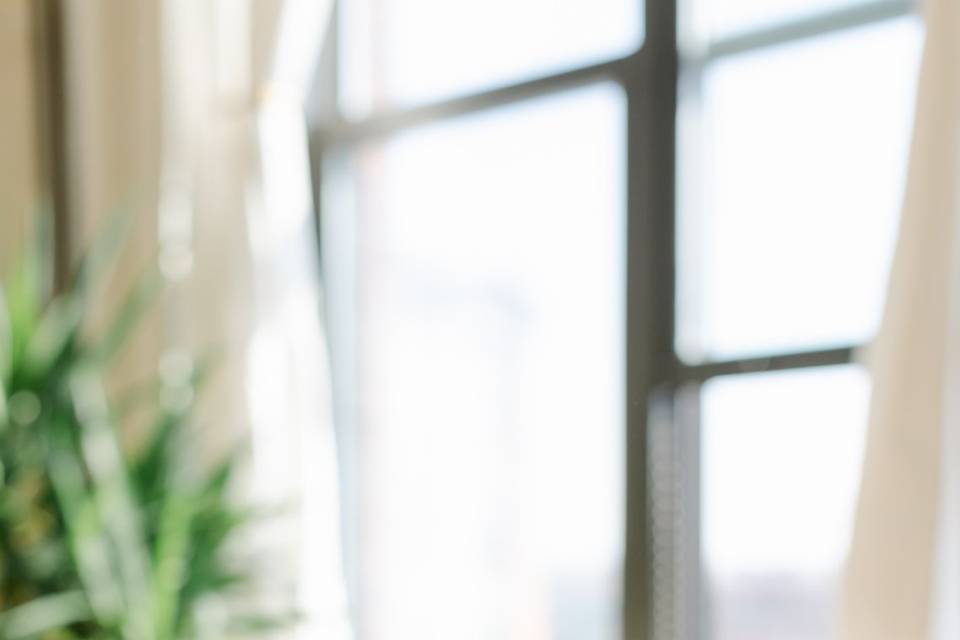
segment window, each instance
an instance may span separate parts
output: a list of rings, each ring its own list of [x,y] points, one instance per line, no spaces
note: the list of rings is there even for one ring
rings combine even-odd
[[[840,576],[850,540],[867,417],[869,378],[851,356],[873,336],[881,315],[886,274],[892,254],[905,175],[921,29],[908,3],[821,0],[731,3],[703,0],[690,10],[690,37],[679,75],[677,251],[674,346],[678,357],[676,378],[650,433],[661,456],[672,456],[672,465],[651,459],[651,468],[676,480],[676,485],[653,482],[653,504],[670,515],[655,525],[654,575],[673,589],[660,595],[658,636],[720,640],[811,640],[832,637]]]
[[[896,228],[921,32],[906,0],[823,0],[643,2],[636,0],[493,1],[341,0],[312,137],[341,457],[348,584],[359,640],[414,638],[805,640],[828,637],[838,573],[846,552],[862,453],[869,380],[851,356],[875,331]]]
[[[618,629],[623,507],[622,441],[623,437],[623,94],[615,84],[599,83],[422,125],[347,150],[343,170],[354,180],[350,218],[357,239],[355,253],[358,421],[356,521],[362,541],[356,561],[363,638],[462,638],[614,638]]]

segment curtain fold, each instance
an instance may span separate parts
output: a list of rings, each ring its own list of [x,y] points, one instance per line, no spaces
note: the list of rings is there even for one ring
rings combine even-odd
[[[265,555],[260,574],[281,608],[295,604],[303,623],[279,636],[336,639],[350,637],[339,555],[336,471],[311,196],[302,105],[314,51],[318,51],[331,6],[326,0],[64,0],[69,189],[78,247],[88,243],[106,218],[121,210],[134,218],[134,229],[102,306],[107,314],[142,270],[156,261],[168,283],[164,296],[121,361],[114,382],[117,387],[192,365],[191,357],[213,352],[219,364],[201,400],[191,447],[211,461],[241,441],[251,444],[247,491],[253,501],[283,513],[253,533],[251,540]],[[0,129],[5,148],[0,151],[0,225],[0,257],[4,260],[20,246],[15,238],[38,208],[31,78],[29,0],[0,2],[0,69],[14,99],[0,103]]]
[[[889,282],[885,313],[879,334],[867,357],[874,377],[871,414],[858,509],[846,577],[840,630],[843,640],[937,640],[960,637],[960,590],[956,587],[960,576],[957,477],[960,381],[960,307],[960,245],[957,238],[960,209],[960,57],[960,5],[953,0],[928,0],[925,4],[926,42],[920,75],[914,129],[898,244]]]
[[[285,515],[261,527],[253,541],[269,559],[261,575],[275,593],[293,594],[302,617],[300,637],[348,638],[350,634],[339,554],[336,473],[325,351],[322,331],[310,179],[300,95],[303,87],[277,87],[275,59],[293,35],[281,32],[286,15],[307,4],[321,8],[319,26],[323,28],[329,4],[312,0],[223,0],[201,3],[190,0],[164,0],[164,86],[170,91],[165,101],[161,201],[161,253],[169,249],[170,264],[186,314],[178,314],[179,336],[193,352],[204,344],[217,344],[226,357],[205,423],[233,422],[250,441],[252,454],[250,481],[254,502],[286,506]],[[218,450],[231,440],[231,433],[205,431],[210,449]],[[299,53],[309,60],[311,42]]]

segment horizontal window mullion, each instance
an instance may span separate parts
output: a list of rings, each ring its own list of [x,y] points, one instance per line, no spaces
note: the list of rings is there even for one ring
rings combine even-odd
[[[639,52],[628,56],[569,70],[467,95],[418,106],[392,108],[356,121],[340,121],[316,128],[316,135],[322,145],[336,145],[384,136],[400,130],[504,105],[604,80],[615,80],[623,83],[637,63]]]
[[[719,58],[790,43],[796,41],[868,25],[887,20],[908,15],[917,9],[916,0],[877,0],[865,4],[843,8],[784,23],[757,29],[719,39],[705,47],[700,51],[691,51],[685,58],[686,64],[693,67],[701,66]]]
[[[696,364],[678,363],[676,370],[676,384],[688,382],[701,382],[720,376],[780,371],[803,368],[848,364],[853,362],[860,345],[848,345],[840,347],[820,350],[774,354]]]

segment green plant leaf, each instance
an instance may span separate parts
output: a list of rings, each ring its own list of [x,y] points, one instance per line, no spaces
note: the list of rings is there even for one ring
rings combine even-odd
[[[22,360],[26,347],[33,332],[43,304],[42,277],[41,259],[39,249],[32,243],[28,243],[28,248],[17,265],[13,268],[7,281],[5,300],[7,307],[7,315],[9,323],[9,366],[12,374]]]
[[[108,542],[103,535],[104,528],[99,512],[96,497],[87,489],[83,464],[76,450],[62,426],[52,437],[50,460],[48,470],[60,506],[63,511],[68,541],[77,570],[95,618],[104,626],[109,626],[122,616],[122,597],[118,581],[111,563]]]
[[[63,356],[78,334],[83,318],[83,302],[75,296],[65,295],[52,301],[37,320],[35,328],[31,335],[26,348],[24,368],[32,377],[43,377],[44,372],[49,372]]]
[[[286,627],[302,619],[301,615],[296,612],[286,612],[272,615],[242,615],[233,617],[227,627],[228,632],[239,635],[260,635]]]
[[[168,413],[162,413],[158,418],[159,422],[152,430],[152,437],[139,455],[131,463],[131,480],[141,502],[145,504],[160,499],[169,487],[168,480],[174,458],[174,443],[177,435],[180,431],[182,423],[176,416]]]
[[[131,335],[145,315],[153,302],[162,289],[163,280],[159,272],[154,265],[143,272],[136,282],[127,293],[117,310],[116,314],[108,326],[95,352],[96,359],[102,363],[109,363],[122,349]]]
[[[114,265],[122,249],[124,240],[128,237],[134,219],[127,211],[120,210],[107,217],[102,226],[93,236],[93,243],[76,264],[72,277],[69,291],[74,294],[84,299],[88,298],[94,285],[100,281],[108,266]]]
[[[8,610],[0,614],[0,636],[6,640],[17,640],[31,638],[41,633],[91,619],[91,611],[84,592],[78,590],[58,594],[42,596],[31,601]]]
[[[180,612],[180,591],[189,573],[189,551],[191,544],[191,523],[195,507],[194,502],[188,497],[172,493],[164,499],[153,560],[154,568],[152,589],[155,633],[156,640],[175,640]]]
[[[0,284],[0,396],[10,384],[13,358],[13,339],[11,321],[6,296],[5,288]]]
[[[70,381],[70,391],[77,415],[84,427],[80,440],[86,468],[101,517],[104,536],[109,539],[117,576],[120,582],[126,615],[122,618],[124,627],[131,639],[152,640],[154,636],[150,621],[151,613],[150,584],[150,558],[143,535],[139,508],[128,484],[127,470],[114,429],[110,423],[106,399],[101,385],[93,369],[88,366],[76,369]]]
[[[230,501],[230,483],[242,452],[236,450],[207,472],[185,473],[183,432],[190,420],[196,391],[205,384],[215,358],[209,355],[176,381],[152,380],[131,389],[116,403],[108,402],[101,380],[151,307],[163,281],[154,266],[146,269],[129,289],[97,339],[82,326],[93,306],[101,276],[120,250],[129,220],[117,215],[80,262],[66,289],[53,296],[40,242],[30,246],[0,292],[0,602],[0,606],[19,605],[0,614],[0,639],[9,640],[37,636],[50,640],[195,640],[197,614],[211,596],[232,597],[231,591],[251,582],[249,565],[228,549],[235,532],[257,516],[251,509],[240,509]],[[152,428],[144,448],[130,454],[121,449],[122,420],[135,407],[152,412]],[[250,616],[251,626],[273,627],[283,622],[274,616]],[[169,388],[190,401],[163,402]]]

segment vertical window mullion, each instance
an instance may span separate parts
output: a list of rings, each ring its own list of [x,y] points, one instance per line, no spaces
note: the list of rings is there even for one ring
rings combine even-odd
[[[626,555],[624,571],[624,639],[647,640],[653,631],[653,586],[648,436],[653,395],[671,381],[675,364],[673,349],[674,317],[674,243],[675,122],[677,71],[676,1],[667,0],[646,2],[647,37],[642,51],[623,79],[628,99],[627,167],[628,182],[627,279],[627,408],[627,454]]]

